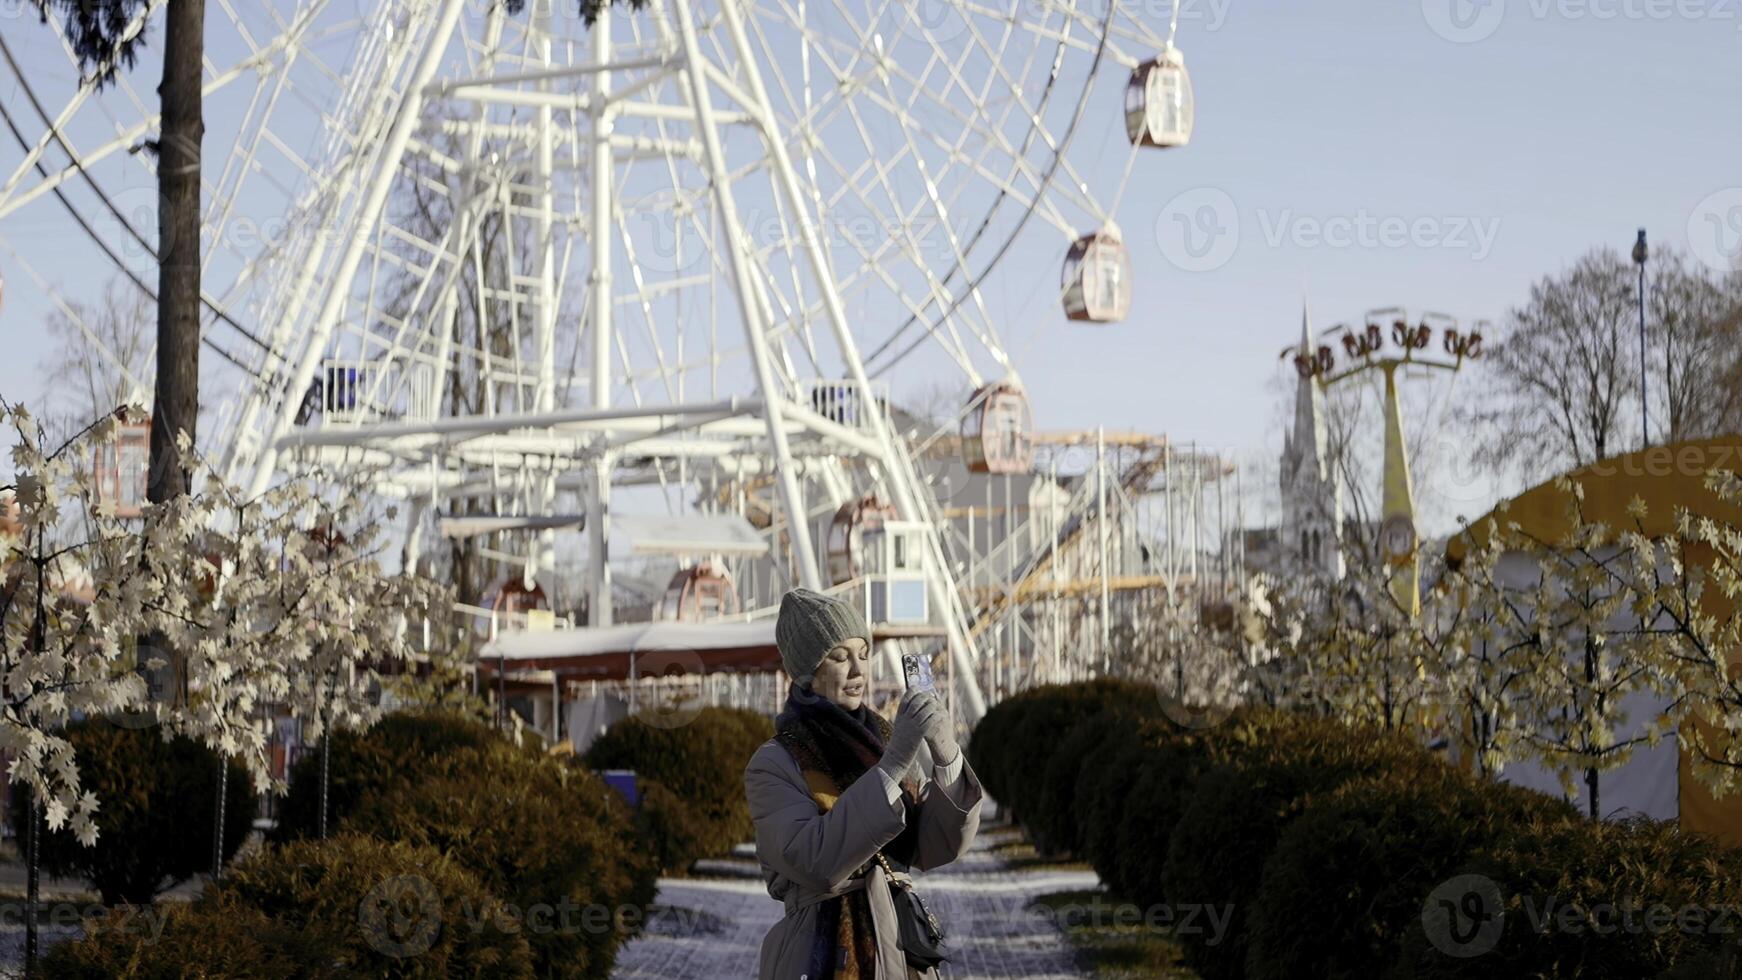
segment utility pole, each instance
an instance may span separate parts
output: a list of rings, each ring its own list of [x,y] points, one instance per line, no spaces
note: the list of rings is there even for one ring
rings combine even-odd
[[[1637,292],[1640,348],[1642,448],[1649,448],[1648,402],[1645,313],[1645,266],[1648,256],[1646,229],[1640,228],[1632,252],[1632,258],[1638,269],[1638,287]]]

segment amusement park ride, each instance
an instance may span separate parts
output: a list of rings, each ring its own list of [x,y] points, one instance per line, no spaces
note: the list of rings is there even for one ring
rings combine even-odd
[[[458,608],[490,626],[479,665],[563,688],[582,676],[619,682],[636,669],[586,672],[624,636],[675,623],[698,662],[767,626],[781,592],[797,584],[861,597],[889,666],[912,648],[936,654],[960,716],[971,723],[992,693],[1105,669],[1107,627],[1119,595],[1148,589],[1193,602],[1228,535],[1200,529],[1232,468],[1157,437],[1036,433],[1027,396],[981,292],[1024,233],[1051,226],[1063,239],[1062,311],[1068,320],[1113,323],[1131,310],[1131,255],[1073,152],[1094,119],[1121,114],[1102,81],[1122,85],[1130,157],[1189,142],[1194,98],[1172,23],[1162,36],[1131,3],[928,4],[877,4],[659,0],[583,23],[570,0],[528,0],[522,13],[474,0],[261,0],[211,8],[207,35],[205,346],[221,355],[233,392],[201,433],[227,479],[253,491],[318,473],[362,475],[406,512],[404,564],[442,575],[449,551],[428,542],[481,534],[505,579]],[[24,158],[0,187],[0,238],[46,208],[102,207],[128,187],[149,186],[158,116],[124,71],[113,87],[17,78],[41,110],[19,138]],[[947,375],[972,395],[952,418],[922,419],[892,403],[886,379],[910,371]],[[560,596],[555,570],[559,534],[584,535],[583,594]],[[652,594],[637,596],[629,561],[665,562]],[[137,237],[135,208],[118,207],[105,233]],[[511,652],[527,632],[538,633],[539,656]]]
[[[1383,377],[1384,441],[1382,503],[1377,543],[1380,556],[1391,568],[1391,591],[1400,608],[1415,616],[1420,612],[1420,575],[1415,504],[1398,385],[1399,369],[1458,372],[1466,361],[1482,356],[1482,322],[1466,332],[1452,316],[1424,312],[1414,324],[1400,307],[1368,311],[1360,331],[1341,323],[1320,335],[1338,340],[1343,352],[1341,361],[1330,343],[1315,344],[1303,333],[1301,346],[1285,348],[1282,357],[1291,359],[1300,377],[1325,389],[1380,373]],[[1437,336],[1446,358],[1429,353]]]

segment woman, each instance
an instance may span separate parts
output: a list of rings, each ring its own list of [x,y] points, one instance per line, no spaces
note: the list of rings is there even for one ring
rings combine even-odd
[[[936,969],[911,967],[900,945],[897,913],[889,875],[928,870],[953,862],[971,843],[978,829],[982,790],[955,738],[947,711],[934,693],[908,692],[891,726],[864,703],[869,681],[870,633],[856,607],[819,593],[798,589],[784,595],[776,627],[777,645],[792,683],[773,738],[756,752],[745,771],[746,794],[755,825],[757,854],[771,896],[785,904],[785,914],[762,941],[760,965],[761,980],[935,980]]]

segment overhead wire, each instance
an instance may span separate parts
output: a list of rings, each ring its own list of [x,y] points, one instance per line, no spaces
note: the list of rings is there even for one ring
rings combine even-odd
[[[4,38],[0,36],[0,53],[13,73],[22,91],[81,177],[110,213],[128,233],[155,261],[159,258],[157,250],[133,225],[106,194],[65,140],[31,87]],[[58,186],[51,191],[85,233],[123,274],[155,303],[158,296],[121,259],[92,227]],[[269,357],[283,359],[273,348],[232,317],[202,290],[201,302],[211,313],[258,347]],[[245,364],[201,331],[201,342],[220,356],[260,380],[265,380],[261,372]],[[0,116],[22,149],[28,154],[32,149],[10,112],[0,103]],[[51,175],[39,157],[34,163],[35,168],[45,179]]]
[[[990,261],[970,279],[965,290],[960,291],[924,332],[878,367],[868,370],[872,377],[880,376],[900,362],[933,336],[939,324],[955,312],[1006,254],[1034,212],[1032,208],[1022,213],[1010,235],[993,255]],[[1037,194],[1043,192],[1051,182],[1063,159],[1085,114],[1089,99],[1081,99],[1037,190]],[[1109,42],[1114,7],[1110,5],[1102,26],[1102,30],[1084,87],[1090,87],[1097,76]],[[915,316],[866,358],[868,362],[887,349],[905,328],[918,320]]]

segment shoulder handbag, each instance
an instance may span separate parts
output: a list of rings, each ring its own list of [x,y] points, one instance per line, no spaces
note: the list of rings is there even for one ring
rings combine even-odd
[[[923,971],[932,969],[948,958],[944,950],[945,940],[939,922],[914,889],[910,875],[895,872],[880,850],[875,856],[890,883],[898,928],[898,942],[911,968]]]

